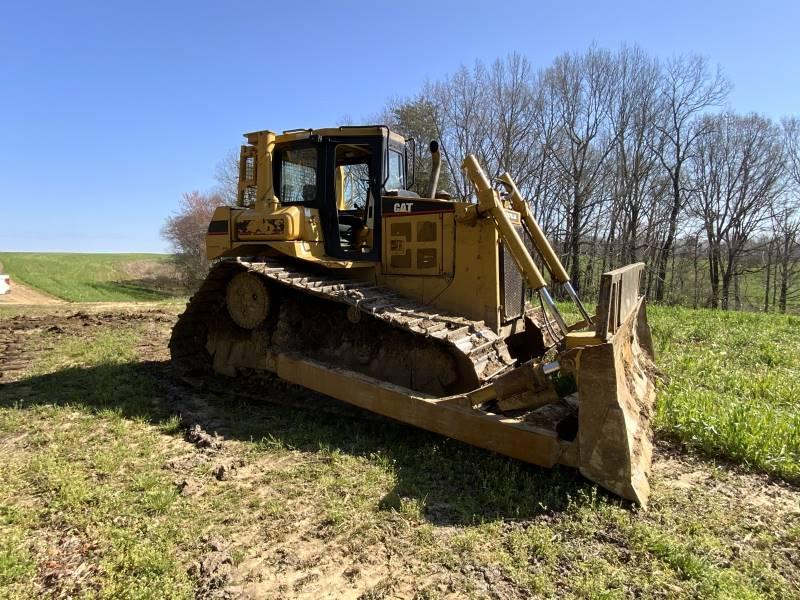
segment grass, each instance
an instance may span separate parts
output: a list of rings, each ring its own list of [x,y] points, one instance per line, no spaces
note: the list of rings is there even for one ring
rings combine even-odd
[[[798,503],[799,493],[751,475],[689,458],[673,459],[655,473],[650,511],[642,512],[599,490],[570,469],[543,470],[386,420],[372,420],[249,401],[224,392],[200,394],[209,404],[193,408],[230,438],[218,458],[184,442],[170,403],[175,392],[163,390],[154,376],[164,365],[142,361],[141,344],[165,339],[168,322],[159,333],[148,324],[130,323],[88,328],[78,336],[44,332],[28,339],[39,355],[20,381],[0,388],[0,597],[79,596],[142,598],[192,598],[207,584],[194,566],[208,556],[207,538],[224,539],[237,583],[255,585],[267,597],[313,596],[314,575],[331,590],[348,590],[350,572],[367,599],[400,595],[419,598],[562,597],[788,598],[800,596],[796,559],[800,545],[800,519],[780,502]],[[774,440],[797,415],[797,318],[713,313],[657,307],[650,309],[660,366],[668,377],[659,390],[658,434],[792,480],[797,468],[796,446]],[[211,473],[218,459],[241,460],[244,465],[231,480],[217,481]],[[181,495],[176,480],[195,481],[199,494]],[[766,505],[751,493],[769,485]],[[732,443],[735,431],[748,431],[747,442]],[[293,390],[278,388],[272,392],[292,399]],[[680,485],[683,475],[694,477],[691,487]],[[178,473],[168,465],[186,462]]]
[[[800,317],[794,316],[684,309],[675,307],[650,307],[657,362],[668,376],[659,389],[657,426],[660,433],[714,456],[720,456],[800,483]]]
[[[61,299],[74,302],[117,301],[145,301],[166,299],[183,293],[174,282],[174,275],[169,270],[169,255],[153,254],[50,253],[6,253],[0,253],[0,263],[12,279]]]
[[[97,365],[91,376],[78,376],[64,386],[45,381],[35,390],[58,400],[59,405],[42,404],[23,411],[8,404],[9,396],[0,392],[3,408],[0,412],[0,431],[24,437],[27,452],[6,454],[0,465],[0,477],[5,483],[0,490],[0,587],[4,597],[28,597],[35,595],[32,574],[37,570],[52,568],[51,585],[54,595],[100,594],[112,597],[187,597],[192,586],[181,562],[181,547],[189,536],[179,523],[194,519],[193,507],[181,503],[174,484],[159,467],[166,457],[160,438],[169,428],[167,420],[159,427],[146,426],[143,399],[152,393],[152,384],[142,376],[116,377],[110,370],[137,357],[132,344],[138,339],[129,328],[104,331],[89,342],[71,337],[57,351],[48,354],[31,369],[32,378],[56,370],[78,373],[76,366]],[[89,576],[88,581],[70,581],[70,573],[79,572],[81,567]],[[82,410],[89,403],[95,408],[89,412]]]

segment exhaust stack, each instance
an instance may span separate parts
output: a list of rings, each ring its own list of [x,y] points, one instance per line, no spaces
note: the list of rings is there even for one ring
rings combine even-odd
[[[429,145],[432,161],[432,166],[430,179],[428,187],[427,196],[429,198],[435,198],[441,167],[441,155],[438,141],[432,140]]]

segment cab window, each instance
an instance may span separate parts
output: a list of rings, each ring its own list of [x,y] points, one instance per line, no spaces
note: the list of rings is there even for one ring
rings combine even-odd
[[[317,148],[309,147],[310,148],[286,149],[281,151],[281,162],[279,198],[284,203],[290,204],[294,203],[313,204],[317,198],[317,177],[318,155]]]
[[[405,189],[404,164],[404,157],[401,153],[390,149],[388,163],[389,168],[387,180],[385,186],[385,191],[396,191]]]
[[[372,156],[369,145],[361,144],[340,144],[336,146],[334,155],[336,207],[339,233],[339,245],[342,250],[351,253],[367,254],[372,248],[372,231],[374,224],[374,203],[371,192],[373,177],[371,172]]]

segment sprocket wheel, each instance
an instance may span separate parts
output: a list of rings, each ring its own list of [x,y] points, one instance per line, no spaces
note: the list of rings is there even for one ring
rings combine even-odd
[[[226,301],[228,313],[234,322],[241,327],[248,330],[255,329],[263,323],[269,314],[271,303],[270,293],[262,278],[252,273],[244,272],[235,275],[229,282],[226,289]]]

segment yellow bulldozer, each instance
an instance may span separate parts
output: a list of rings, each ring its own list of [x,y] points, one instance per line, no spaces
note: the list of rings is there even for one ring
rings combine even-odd
[[[474,193],[457,201],[436,189],[442,161],[437,143],[431,142],[431,171],[425,197],[413,192],[415,144],[383,125],[249,133],[241,150],[238,206],[218,206],[207,229],[207,256],[216,262],[175,326],[170,343],[172,359],[184,369],[210,369],[229,376],[260,371],[388,417],[546,468],[559,464],[575,467],[586,477],[619,496],[645,505],[651,461],[650,418],[654,401],[652,340],[639,284],[644,264],[633,264],[602,275],[596,313],[587,311],[512,177],[506,172],[491,182],[472,154],[461,165]],[[569,325],[548,290],[543,269],[574,303],[582,318]]]

